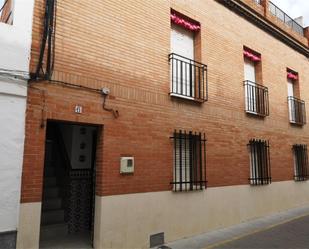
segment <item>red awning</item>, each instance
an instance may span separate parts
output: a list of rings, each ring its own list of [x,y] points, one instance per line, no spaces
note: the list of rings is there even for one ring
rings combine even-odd
[[[298,75],[294,73],[290,72],[287,72],[287,78],[291,79],[296,80],[298,79]]]
[[[173,23],[183,27],[183,28],[187,29],[191,31],[199,31],[201,27],[200,26],[199,24],[196,24],[177,15],[176,13],[172,13],[170,17]]]
[[[256,55],[251,52],[247,50],[244,50],[243,52],[244,56],[251,60],[255,62],[260,61],[261,61],[261,57],[258,55]]]

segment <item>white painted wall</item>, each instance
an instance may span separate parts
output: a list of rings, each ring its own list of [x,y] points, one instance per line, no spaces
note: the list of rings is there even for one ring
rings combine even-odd
[[[165,232],[165,241],[168,242],[196,235],[243,222],[256,218],[273,214],[290,209],[303,206],[309,206],[309,182],[302,182],[286,181],[284,182],[275,182],[269,185],[261,186],[240,185],[236,186],[209,188],[203,191],[180,193],[175,193],[171,191],[118,195],[101,197],[96,196],[95,217],[94,244],[94,249],[113,248],[149,248],[149,236],[161,232]]]
[[[23,156],[25,129],[25,117],[28,75],[32,35],[32,25],[34,0],[15,0],[14,7],[14,20],[13,25],[0,23],[0,125],[0,206],[0,232],[9,231],[13,231],[17,229],[20,198],[21,178]],[[18,75],[18,79],[14,79],[14,75]]]
[[[96,128],[92,127],[83,126],[75,125],[70,125],[62,124],[61,127],[62,136],[65,144],[68,155],[70,159],[71,165],[73,169],[88,169],[92,167],[92,155],[93,137],[93,133]],[[82,156],[86,159],[82,161],[79,160],[80,156]],[[81,143],[84,143],[85,147],[83,148],[80,147]],[[81,129],[84,129],[85,133],[81,133]]]
[[[72,168],[75,169],[87,169],[91,168],[92,164],[92,157],[93,135],[93,131],[96,129],[92,127],[74,126],[73,131],[73,141],[72,145],[71,158]],[[85,143],[85,148],[83,149],[80,148],[81,143]],[[85,133],[83,134],[80,132],[81,128],[85,128]],[[84,156],[84,161],[80,161],[80,156]]]
[[[171,191],[155,192],[96,197],[95,206],[94,245],[94,249],[115,248],[149,248],[149,236],[161,232],[165,232],[165,241],[168,242],[226,227],[260,217],[303,206],[309,206],[309,182],[283,181],[285,182],[275,182],[269,185],[259,186],[244,185],[210,188],[203,191],[176,193]],[[17,245],[18,249],[39,249],[40,210],[41,202],[21,204],[21,210]]]
[[[9,25],[2,23],[0,23],[0,68],[24,71],[29,71],[29,62],[31,46],[32,36],[32,22],[33,16],[34,0],[15,0],[14,9],[14,20],[13,25]]]

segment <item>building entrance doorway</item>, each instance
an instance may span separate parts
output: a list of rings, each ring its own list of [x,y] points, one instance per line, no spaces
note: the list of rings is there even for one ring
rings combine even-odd
[[[41,214],[40,248],[92,248],[92,242],[94,222],[95,175],[96,147],[98,127],[93,126],[49,121],[47,126],[44,169],[43,190]]]

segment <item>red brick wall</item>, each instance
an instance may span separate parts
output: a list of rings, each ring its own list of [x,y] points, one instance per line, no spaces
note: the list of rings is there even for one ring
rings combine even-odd
[[[288,120],[286,70],[287,66],[300,74],[300,97],[309,103],[309,61],[303,56],[235,14],[215,1],[192,0],[188,1],[177,0],[169,1],[162,0],[150,1],[139,0],[119,1],[106,0],[93,3],[83,0],[77,2],[58,0],[55,68],[54,79],[95,88],[110,87],[112,96],[107,103],[108,107],[118,108],[120,115],[118,119],[102,109],[102,98],[99,94],[45,82],[33,83],[28,92],[29,96],[27,107],[25,153],[22,182],[22,202],[41,201],[44,150],[45,128],[40,127],[41,119],[63,120],[81,123],[90,123],[102,126],[98,148],[97,175],[97,195],[103,195],[170,190],[173,170],[173,144],[169,138],[175,129],[182,129],[205,132],[207,136],[207,178],[209,187],[243,184],[247,184],[249,175],[249,156],[246,144],[252,138],[269,139],[273,181],[293,180],[293,161],[291,147],[293,143],[309,143],[309,131],[307,125],[302,128],[292,127]],[[169,75],[168,55],[170,51],[170,7],[200,22],[202,27],[200,35],[201,62],[208,65],[209,81],[209,101],[203,104],[198,104],[179,99],[170,99],[169,94]],[[243,64],[243,46],[249,47],[262,54],[263,85],[269,87],[270,101],[270,116],[264,119],[251,118],[244,113]],[[43,11],[43,0],[36,0],[31,68],[33,72],[38,59]],[[135,175],[123,176],[119,174],[119,156],[129,154],[135,157]],[[74,105],[81,105],[85,108],[83,114],[74,114]]]
[[[9,0],[5,5],[1,12],[0,17],[0,22],[8,22],[8,24],[12,24],[13,23],[9,22],[10,14],[12,10],[13,2],[13,0]],[[0,5],[0,7],[1,9],[3,5]],[[4,0],[3,2],[5,2]]]
[[[304,30],[305,37],[308,39],[308,46],[309,44],[309,27],[306,27]]]

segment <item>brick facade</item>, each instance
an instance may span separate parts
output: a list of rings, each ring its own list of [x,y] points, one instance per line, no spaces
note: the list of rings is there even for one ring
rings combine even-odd
[[[308,58],[289,47],[215,1],[192,0],[188,1],[175,0],[171,1],[160,0],[152,1],[137,0],[121,1],[103,1],[93,4],[83,0],[77,2],[59,0],[57,12],[56,46],[54,80],[95,88],[110,87],[111,93],[106,104],[118,110],[121,115],[116,119],[102,108],[103,97],[98,93],[49,82],[32,82],[28,90],[26,129],[21,202],[41,202],[42,190],[46,120],[56,120],[99,125],[101,129],[97,151],[97,195],[101,196],[130,193],[170,190],[173,173],[173,144],[169,138],[175,129],[181,129],[204,132],[207,136],[207,175],[208,187],[248,184],[249,171],[249,158],[247,143],[252,137],[270,140],[270,154],[273,181],[293,180],[294,171],[293,164],[292,145],[296,143],[309,143],[309,133],[308,126],[296,127],[289,124],[286,75],[287,68],[294,69],[300,76],[299,84],[300,98],[309,103],[309,69]],[[181,99],[173,99],[168,95],[170,86],[170,69],[167,56],[170,52],[170,12],[171,8],[201,23],[200,39],[197,45],[201,51],[199,61],[208,65],[209,102],[201,104]],[[262,55],[262,83],[269,88],[270,108],[270,116],[263,119],[248,116],[244,111],[244,68],[243,49],[245,45]],[[44,0],[37,0],[34,15],[31,71],[34,73],[38,60],[44,10]],[[121,155],[131,155],[135,157],[135,171],[133,175],[119,175],[119,160]],[[83,105],[83,114],[74,114],[75,105]]]
[[[14,11],[13,10],[13,0],[7,0],[9,1],[4,1],[5,5],[1,6],[0,5],[0,9],[3,8],[0,14],[0,22],[9,23],[7,24],[12,24],[12,23],[11,19],[12,20],[11,16],[14,14],[10,12]]]

